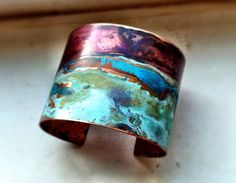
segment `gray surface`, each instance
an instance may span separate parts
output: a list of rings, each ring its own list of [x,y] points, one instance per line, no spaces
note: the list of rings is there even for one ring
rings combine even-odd
[[[48,183],[100,182],[107,183],[125,182],[146,183],[185,183],[200,182],[213,183],[236,182],[236,148],[235,144],[236,134],[235,130],[236,126],[235,107],[236,97],[235,93],[236,87],[236,35],[236,4],[231,4],[226,6],[216,5],[191,7],[187,6],[172,8],[149,9],[77,15],[33,19],[4,22],[0,22],[0,76],[1,80],[0,131],[0,182],[13,183]],[[182,84],[182,88],[170,144],[168,157],[160,159],[137,158],[132,155],[135,139],[126,135],[100,128],[91,128],[85,145],[81,148],[59,140],[48,135],[39,129],[38,122],[52,83],[53,78],[63,51],[68,34],[78,23],[104,21],[132,25],[154,31],[174,42],[184,51],[187,61]]]

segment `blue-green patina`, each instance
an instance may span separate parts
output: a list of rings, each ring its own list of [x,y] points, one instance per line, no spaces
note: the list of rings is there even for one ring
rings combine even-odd
[[[105,57],[96,57],[90,56],[90,62],[100,62],[101,68],[93,68],[82,66],[78,66],[70,70],[61,69],[56,75],[55,82],[45,109],[43,113],[44,117],[79,121],[93,123],[105,126],[118,128],[129,131],[140,136],[148,139],[153,142],[157,143],[163,148],[167,147],[169,133],[173,118],[178,95],[178,89],[176,86],[175,81],[169,82],[171,79],[166,76],[164,77],[157,71],[144,64],[141,65],[137,62],[123,59],[123,60],[112,59]],[[112,69],[120,70],[128,76],[114,74],[101,69],[107,64],[110,64]],[[156,95],[154,95],[148,90],[142,88],[142,83],[130,81],[128,75],[132,75],[149,87],[150,90],[154,91]],[[158,95],[168,89],[168,94],[163,98],[158,98]],[[69,83],[69,87],[64,86]],[[81,62],[77,60],[76,62]]]

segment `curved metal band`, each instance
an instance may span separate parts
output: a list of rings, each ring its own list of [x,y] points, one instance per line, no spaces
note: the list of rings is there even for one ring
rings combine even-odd
[[[159,157],[165,155],[178,97],[179,87],[185,61],[183,56],[179,49],[154,34],[138,29],[126,26],[114,24],[88,24],[75,29],[70,36],[48,100],[44,110],[40,124],[45,131],[55,136],[68,141],[82,145],[85,141],[86,135],[90,125],[97,125],[109,128],[129,134],[137,137],[134,154],[152,157]]]

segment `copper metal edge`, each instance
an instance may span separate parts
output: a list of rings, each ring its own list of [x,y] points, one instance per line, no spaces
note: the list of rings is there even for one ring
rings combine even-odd
[[[75,120],[67,119],[68,120],[63,119],[59,119],[41,118],[40,123],[39,125],[42,130],[51,135],[65,141],[82,146],[85,142],[88,130],[90,125],[98,126],[101,127],[117,131],[126,134],[136,137],[136,142],[134,150],[134,155],[148,157],[162,157],[166,156],[167,152],[165,148],[160,146],[160,145],[142,137],[134,134],[128,131],[122,130],[117,128],[101,125],[96,124],[92,122],[88,122]],[[64,135],[59,135],[61,134],[50,129],[47,127],[52,123],[54,123],[54,125],[59,125],[60,127],[60,123],[64,123],[69,125],[78,126],[78,128],[76,131],[78,136],[73,138],[69,138]],[[147,149],[143,149],[144,143]],[[81,125],[86,127],[81,129]],[[58,130],[58,127],[54,126],[56,127],[54,128]],[[75,130],[73,127],[73,131]]]

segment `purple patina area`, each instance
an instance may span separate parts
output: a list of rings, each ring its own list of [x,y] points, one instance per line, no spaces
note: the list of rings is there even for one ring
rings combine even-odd
[[[176,47],[169,43],[161,39],[153,34],[128,27],[118,26],[120,25],[93,24],[89,24],[91,25],[82,26],[73,31],[70,37],[61,63],[60,68],[67,62],[76,58],[87,55],[95,55],[110,54],[119,55],[134,59],[140,62],[146,63],[155,67],[172,78],[178,81],[181,79],[182,72],[184,65],[184,58],[181,52]]]

